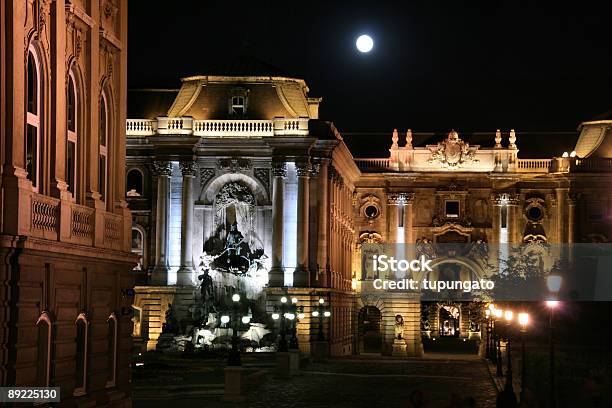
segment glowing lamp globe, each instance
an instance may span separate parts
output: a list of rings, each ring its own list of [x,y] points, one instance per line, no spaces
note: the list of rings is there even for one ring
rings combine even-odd
[[[529,320],[529,316],[528,313],[519,313],[518,318],[520,325],[524,327],[528,324]]]
[[[232,296],[232,300],[235,302],[239,302],[240,300],[240,296],[239,294],[235,294]]]
[[[325,311],[324,314],[325,317],[329,317],[331,316],[331,312],[329,311]]]
[[[247,324],[249,323],[251,318],[248,316],[243,316],[242,318],[242,322],[243,324]]]
[[[313,317],[317,317],[319,316],[319,312],[317,311],[313,311],[312,314]]]
[[[509,310],[508,310],[504,312],[504,316],[506,321],[512,321],[513,317],[513,311]]]
[[[362,53],[367,53],[371,51],[373,47],[374,43],[372,38],[369,36],[364,34],[364,35],[359,36],[356,41],[356,46],[358,50]]]
[[[274,320],[278,320],[280,317],[281,316],[277,313],[273,313],[272,315],[272,319]]]
[[[283,298],[282,296],[280,300],[281,302],[282,303],[286,303],[287,301],[287,299],[284,295]]]
[[[298,301],[299,300],[295,297],[292,297],[291,302],[294,304],[296,304]]]
[[[223,316],[221,316],[221,323],[223,324],[227,324],[230,320],[229,316],[225,315]]]
[[[321,304],[325,303],[324,302],[324,299],[323,298],[319,298],[318,302]]]

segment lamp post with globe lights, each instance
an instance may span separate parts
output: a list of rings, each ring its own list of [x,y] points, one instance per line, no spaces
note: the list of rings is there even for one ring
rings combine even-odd
[[[279,352],[288,352],[288,347],[286,339],[286,324],[285,320],[287,316],[287,302],[288,300],[286,296],[282,296],[280,300],[280,309],[276,304],[274,307],[274,311],[272,315],[273,320],[280,320],[280,337],[278,347]]]
[[[511,350],[511,324],[514,318],[514,314],[512,310],[506,310],[504,313],[504,318],[506,322],[506,351],[507,365],[506,378],[505,391],[510,394],[514,395],[513,384],[512,385],[513,380]]]
[[[559,305],[558,296],[562,283],[562,276],[552,274],[547,277],[547,287],[551,295],[551,299],[545,302],[549,310],[549,353],[550,387],[549,393],[550,408],[556,408],[555,383],[554,347],[554,324],[553,326],[554,311]]]
[[[529,314],[524,312],[518,314],[518,319],[520,326],[522,355],[521,360],[521,389],[519,398],[521,403],[524,402],[525,396],[526,382],[525,384],[526,378],[525,374],[526,372],[526,359],[525,342],[526,328],[529,321]]]
[[[490,350],[491,325],[491,311],[487,308],[486,310],[485,308],[486,329],[486,338],[485,357],[488,361],[489,360],[491,359]]]
[[[316,308],[317,309],[312,312],[312,316],[318,318],[318,328],[317,341],[324,341],[323,322],[323,317],[331,317],[331,312],[324,310],[325,306],[324,305],[325,301],[321,296],[318,301]]]
[[[501,350],[501,336],[497,327],[497,321],[500,321],[502,319],[503,313],[502,309],[494,308],[493,314],[495,317],[495,330],[496,330],[494,339],[496,350],[496,355],[495,359],[496,365],[496,375],[499,377],[503,377],[503,372],[502,363],[503,365]]]
[[[221,323],[225,325],[231,322],[232,330],[231,348],[228,355],[228,366],[241,366],[241,357],[239,347],[238,331],[241,324],[248,324],[250,321],[250,316],[246,315],[244,316],[240,316],[241,310],[241,304],[240,302],[241,298],[239,294],[234,294],[232,297],[231,316],[225,315],[221,316]]]
[[[291,303],[289,306],[289,311],[287,315],[288,320],[290,321],[292,325],[291,329],[292,333],[292,336],[289,343],[289,348],[296,350],[299,348],[297,332],[297,327],[298,321],[304,319],[303,306],[297,306],[298,300],[295,296],[291,298]]]

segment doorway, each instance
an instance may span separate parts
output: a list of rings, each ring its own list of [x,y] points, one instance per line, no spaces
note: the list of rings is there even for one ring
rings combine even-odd
[[[373,306],[366,306],[360,309],[358,323],[359,321],[359,337],[360,341],[359,348],[360,353],[382,353],[381,315],[380,310]]]

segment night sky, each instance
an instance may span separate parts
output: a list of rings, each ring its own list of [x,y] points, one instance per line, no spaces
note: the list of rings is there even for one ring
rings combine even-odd
[[[243,5],[234,1],[200,1],[166,2],[162,8],[138,0],[129,2],[129,88],[149,88],[180,87],[180,76],[205,73],[203,68],[215,61],[229,61],[239,55],[251,55],[306,80],[313,96],[323,96],[320,117],[333,121],[341,131],[388,131],[393,128],[421,131],[443,131],[453,128],[463,131],[493,131],[497,128],[538,131],[574,130],[581,121],[595,119],[612,111],[612,31],[609,24],[612,7],[577,2],[549,7],[539,2],[489,2],[467,8],[467,2],[410,1],[387,3],[378,1],[341,3],[328,1],[278,2],[252,1]],[[363,32],[374,37],[375,47],[370,54],[358,54],[354,40]]]

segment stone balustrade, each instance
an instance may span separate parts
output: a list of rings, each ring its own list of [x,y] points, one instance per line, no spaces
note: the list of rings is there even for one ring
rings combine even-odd
[[[124,240],[124,219],[122,215],[100,210],[32,192],[25,195],[29,197],[30,205],[26,207],[29,211],[24,216],[21,228],[25,234],[36,237],[54,241],[60,241],[80,245],[120,250],[130,250],[122,247]],[[103,228],[102,234],[103,238],[100,243],[93,242],[96,229],[96,217],[100,217],[104,221],[100,223],[99,228]],[[131,222],[128,218],[127,222]]]
[[[126,122],[126,134],[133,136],[151,136],[155,134],[157,130],[157,120],[139,119],[128,119]]]
[[[540,173],[548,173],[551,168],[552,164],[552,159],[518,159],[516,169],[517,172]]]
[[[170,118],[166,117],[160,117],[151,120],[145,119],[127,119],[126,124],[126,135],[133,137],[143,137],[157,135],[191,135],[201,137],[266,137],[278,135],[305,136],[309,134],[308,125],[308,118],[275,118],[271,120],[195,120],[189,117]]]

